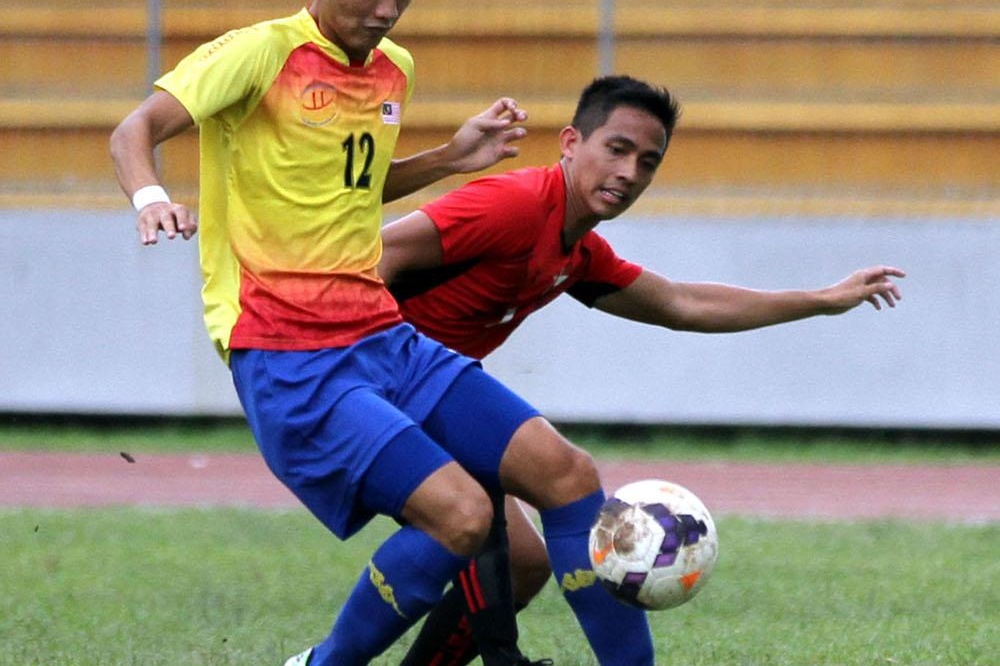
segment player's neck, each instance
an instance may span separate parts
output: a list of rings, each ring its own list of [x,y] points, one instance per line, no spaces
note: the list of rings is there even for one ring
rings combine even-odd
[[[567,248],[571,247],[582,239],[585,234],[596,227],[600,223],[601,219],[582,203],[580,193],[576,191],[573,181],[569,176],[570,166],[563,160],[562,167],[565,191],[565,210],[562,233],[563,244]]]
[[[595,216],[586,217],[578,215],[574,215],[571,211],[572,205],[572,200],[568,198],[562,232],[562,238],[564,246],[568,249],[578,242],[590,231],[596,227],[600,220]]]

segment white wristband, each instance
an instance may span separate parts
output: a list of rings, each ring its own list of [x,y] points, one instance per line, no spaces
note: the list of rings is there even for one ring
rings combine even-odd
[[[158,185],[150,185],[139,188],[132,196],[132,204],[136,211],[139,211],[147,205],[160,202],[171,203],[170,198],[164,188]]]

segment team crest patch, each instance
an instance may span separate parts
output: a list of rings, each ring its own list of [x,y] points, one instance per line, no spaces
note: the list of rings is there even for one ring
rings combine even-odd
[[[391,102],[387,101],[382,103],[382,119],[384,124],[396,125],[400,124],[401,116],[401,104],[398,102]]]
[[[316,127],[326,125],[337,117],[336,90],[332,85],[324,82],[313,82],[304,89],[300,96],[300,118],[304,124]]]

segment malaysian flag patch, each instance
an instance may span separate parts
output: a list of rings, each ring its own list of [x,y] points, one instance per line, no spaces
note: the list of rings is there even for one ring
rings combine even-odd
[[[384,124],[389,124],[396,125],[400,124],[401,116],[401,104],[397,102],[382,102],[382,119]]]

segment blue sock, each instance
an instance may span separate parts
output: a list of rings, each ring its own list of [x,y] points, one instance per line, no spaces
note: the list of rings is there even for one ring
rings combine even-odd
[[[315,648],[310,666],[342,666],[365,665],[392,645],[410,626],[439,601],[446,585],[468,562],[468,558],[454,555],[425,533],[407,525],[400,529],[383,543],[375,553],[343,607],[330,635]]]
[[[601,666],[654,666],[654,653],[652,640],[645,612],[617,601],[596,580],[589,561],[588,544],[589,530],[605,499],[601,490],[563,507],[541,511],[540,516],[553,573],[565,598],[576,616]]]

